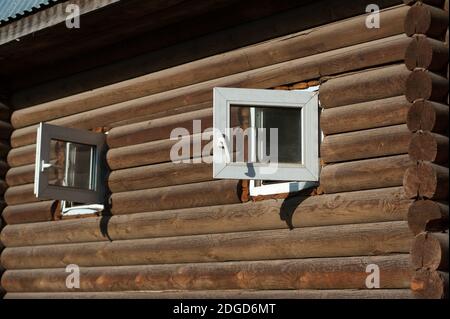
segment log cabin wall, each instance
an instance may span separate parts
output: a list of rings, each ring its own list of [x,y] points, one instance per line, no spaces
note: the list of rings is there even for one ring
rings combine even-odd
[[[7,186],[5,179],[6,174],[8,169],[7,159],[7,155],[10,149],[9,142],[9,138],[12,131],[12,127],[10,123],[10,111],[8,107],[0,101],[0,104],[0,165],[0,214],[6,206],[4,199],[4,194],[6,190]],[[5,224],[3,218],[0,218],[0,232]],[[5,293],[0,284],[0,298]],[[0,239],[0,256],[4,246]],[[0,279],[4,271],[4,270],[0,263]],[[0,100],[4,100],[3,95]]]
[[[111,297],[150,298],[249,297],[258,298],[444,298],[448,287],[448,50],[448,1],[435,0],[387,7],[381,13],[381,28],[366,28],[366,15],[358,15],[288,35],[148,74],[143,76],[15,111],[10,119],[13,126],[6,179],[4,219],[8,225],[0,233],[5,248],[0,258],[5,271],[1,281],[8,298],[44,297],[81,298]],[[296,194],[284,199],[249,200],[245,185],[239,181],[212,179],[212,167],[207,164],[171,164],[169,156],[171,130],[176,127],[190,127],[193,119],[201,119],[206,128],[212,124],[212,89],[217,86],[256,88],[297,89],[320,83],[321,127],[325,135],[321,148],[322,169],[319,188],[310,194]],[[58,202],[37,201],[33,194],[34,161],[36,124],[41,121],[71,127],[107,130],[110,200],[111,208],[108,216],[61,220]],[[81,289],[67,289],[65,268],[69,263],[81,266]],[[369,263],[379,265],[381,273],[381,289],[366,289],[366,267]]]

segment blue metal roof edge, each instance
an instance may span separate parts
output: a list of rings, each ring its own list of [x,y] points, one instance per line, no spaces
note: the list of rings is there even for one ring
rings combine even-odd
[[[0,0],[0,25],[6,24],[38,11],[42,10],[64,0]]]

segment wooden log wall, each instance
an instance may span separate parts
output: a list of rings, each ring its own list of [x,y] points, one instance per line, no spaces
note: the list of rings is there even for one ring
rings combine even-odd
[[[10,109],[4,104],[0,101],[0,231],[2,230],[6,222],[3,220],[2,213],[6,205],[4,197],[5,192],[7,188],[7,184],[5,180],[5,177],[9,167],[7,163],[7,155],[10,149],[9,142],[10,135],[13,129],[10,123]],[[0,257],[3,250],[4,245],[0,239]],[[0,279],[4,271],[3,266],[0,263]],[[0,283],[0,298],[4,295],[4,291]]]
[[[136,298],[200,298],[204,297],[265,298],[391,298],[443,297],[448,276],[448,254],[443,251],[447,243],[442,234],[448,227],[448,79],[446,73],[449,46],[444,41],[448,25],[441,7],[410,2],[383,10],[380,29],[366,29],[366,15],[357,16],[281,38],[196,61],[95,90],[16,111],[12,115],[13,130],[8,160],[6,206],[3,216],[8,225],[0,232],[5,248],[0,260],[6,271],[1,281],[7,292],[6,298]],[[246,201],[245,189],[239,181],[213,180],[210,164],[174,164],[169,161],[170,133],[176,127],[190,128],[193,119],[201,119],[205,128],[211,125],[212,88],[216,86],[293,89],[304,88],[320,82],[321,127],[325,135],[321,148],[322,169],[318,196],[293,195],[285,200]],[[109,129],[107,162],[112,170],[109,179],[111,214],[107,216],[60,220],[57,201],[37,202],[33,195],[35,125],[41,121],[71,127],[90,129],[101,127]],[[65,286],[65,268],[69,263],[81,266],[81,288],[74,291]],[[368,289],[365,285],[368,264],[378,264],[381,272],[381,289]]]
[[[414,271],[411,287],[413,293],[416,297],[437,299],[448,298],[448,291],[449,287],[448,278],[449,267],[448,262],[448,204],[436,200],[448,200],[448,144],[448,128],[440,124],[438,118],[444,118],[448,126],[448,92],[444,105],[436,104],[430,94],[433,90],[428,82],[425,91],[419,89],[414,95],[414,113],[408,117],[409,123],[408,127],[415,134],[415,141],[411,140],[409,153],[414,162],[414,166],[409,168],[405,175],[405,181],[408,185],[407,191],[411,197],[415,194],[417,199],[413,204],[409,213],[408,222],[415,236],[411,250],[411,259]],[[417,39],[416,43],[412,48],[411,54],[419,57],[422,62],[416,63],[407,60],[407,67],[415,73],[413,81],[422,81],[423,75],[430,74],[441,75],[440,79],[435,78],[433,86],[438,87],[437,81],[448,80],[448,59],[442,59],[448,52],[448,0],[434,3],[414,3],[411,9],[410,20],[424,17],[428,15],[430,19],[422,20],[427,23],[416,23],[407,28],[407,34]],[[427,35],[424,32],[425,27],[434,31]],[[439,137],[438,131],[444,132]],[[442,185],[439,192],[438,184]]]

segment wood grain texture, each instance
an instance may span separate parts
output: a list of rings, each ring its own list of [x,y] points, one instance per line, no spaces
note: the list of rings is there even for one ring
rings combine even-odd
[[[35,162],[35,158],[36,148],[35,144],[32,144],[17,148],[13,148],[8,154],[7,159],[8,164],[12,167],[22,166],[24,165],[31,164]]]
[[[337,193],[357,190],[399,186],[402,185],[405,172],[412,163],[408,155],[399,155],[380,158],[361,160],[349,162],[330,164],[323,167],[320,175],[321,187],[325,193]]]
[[[126,192],[116,193],[112,194],[110,199],[111,205],[111,213],[114,215],[174,209],[229,204],[233,204],[241,202],[241,195],[240,182],[233,180],[222,180],[220,181],[213,181],[157,188]]]
[[[419,2],[412,6],[408,12],[404,21],[405,32],[408,36],[412,36],[416,34],[422,34],[437,39],[443,39],[447,30],[449,21],[448,13],[441,9],[430,5],[424,4]]]
[[[412,105],[409,110],[407,116],[407,125],[410,130],[414,132],[422,130],[423,131],[435,132],[443,134],[448,136],[449,106],[444,104],[423,100],[416,100]]]
[[[436,202],[429,200],[418,200],[413,203],[410,207],[408,211],[408,223],[411,230],[415,235],[419,234],[426,231],[442,231],[448,229],[449,213],[448,203],[442,203]]]
[[[82,267],[163,264],[205,262],[269,260],[297,258],[347,257],[356,256],[383,255],[398,253],[409,253],[413,237],[405,221],[380,223],[336,226],[312,227],[290,230],[274,230],[219,234],[158,238],[137,240],[41,246],[13,248],[6,248],[1,255],[1,263],[7,269],[29,269],[65,267],[70,264],[76,264]]]
[[[139,291],[79,293],[75,292],[65,293],[9,293],[5,295],[4,299],[414,299],[411,289],[379,289],[363,290],[359,289],[319,290],[242,290],[238,290],[178,291]]]
[[[330,108],[388,98],[403,95],[406,88],[406,81],[411,73],[404,64],[401,64],[378,68],[371,70],[366,70],[351,74],[335,77],[323,83],[320,89],[320,97],[321,107],[326,108]]]
[[[422,35],[416,35],[406,50],[405,59],[405,64],[409,70],[413,70],[416,68],[420,68],[425,69],[439,73],[443,73],[446,71],[449,59],[449,51],[444,42],[429,38]]]
[[[110,216],[72,220],[66,220],[5,226],[1,234],[1,239],[7,247],[27,246],[122,240],[221,233],[325,226],[405,220],[413,201],[405,198],[401,187],[326,195],[303,197],[295,197],[284,200],[270,200],[237,204],[150,212],[108,217]],[[12,219],[8,213],[8,222]]]
[[[320,118],[320,123],[322,131],[326,135],[356,131],[375,128],[402,124],[406,123],[408,114],[412,104],[406,100],[405,96],[394,97],[332,108],[322,110]],[[420,118],[423,116],[417,116]]]
[[[2,215],[5,221],[10,225],[15,224],[32,223],[53,220],[56,208],[56,201],[44,201],[42,202],[30,203],[26,204],[14,205],[10,205],[5,208]]]
[[[9,205],[13,205],[29,203],[34,203],[39,201],[35,195],[34,192],[34,184],[26,184],[24,185],[10,187],[7,189],[4,195],[6,203]]]
[[[447,98],[449,92],[448,86],[449,84],[447,79],[440,75],[431,72],[426,70],[416,69],[410,73],[406,81],[405,95],[409,102],[413,102],[417,100],[428,100],[437,102],[444,103]]]
[[[198,158],[203,156],[208,157],[212,155],[212,147],[207,147],[210,143],[212,139],[212,133],[199,133],[201,134],[187,135],[161,140],[134,145],[126,146],[109,150],[106,157],[108,165],[111,170],[115,170],[153,164],[168,162],[175,160],[178,161],[189,161],[190,158]],[[174,158],[171,158],[172,149]],[[181,150],[187,150],[184,154]],[[194,148],[194,140],[196,146]]]
[[[212,127],[212,107],[207,108],[207,109],[179,114],[171,116],[141,122],[127,125],[119,126],[110,130],[107,137],[107,143],[110,148],[115,148],[124,146],[138,144],[158,140],[163,140],[168,138],[172,130],[177,127],[186,128],[192,133],[193,120],[201,121],[201,125],[200,128],[202,132],[207,128]]]
[[[449,173],[448,168],[427,162],[421,162],[412,165],[406,170],[403,183],[406,195],[410,198],[416,198],[416,197],[428,199],[443,200],[448,199],[449,181],[448,177]]]
[[[425,131],[426,132],[416,132],[412,137],[410,141],[408,149],[408,153],[413,160],[422,161],[427,161],[431,162],[445,166],[448,166],[449,138],[446,136]]]
[[[390,288],[400,289],[409,288],[412,272],[408,254],[403,254],[384,257],[322,258],[316,259],[263,261],[190,264],[115,267],[101,268],[80,268],[80,288],[76,291],[83,292],[150,290],[187,290],[258,289],[366,289],[366,267],[370,264],[377,264],[383,277],[380,283],[382,289]],[[64,269],[7,271],[2,279],[2,285],[10,292],[66,292],[70,291],[66,286],[67,274]]]
[[[281,38],[193,62],[101,88],[40,105],[16,112],[12,116],[12,124],[17,128],[70,115],[105,106],[115,104],[174,89],[266,66],[344,47],[402,33],[403,29],[402,21],[408,11],[406,7],[402,7],[382,12],[383,18],[390,22],[384,24],[383,28],[375,29],[368,33],[365,26],[365,16],[360,16],[314,29],[301,32],[294,36],[281,37]],[[348,30],[352,30],[353,37],[344,36]]]
[[[443,299],[448,298],[449,276],[448,272],[432,271],[423,269],[415,272],[411,284],[411,289],[416,298],[427,299]]]
[[[370,42],[293,60],[248,71],[179,88],[91,110],[49,121],[50,124],[88,129],[96,127],[106,126],[120,121],[129,120],[133,123],[141,122],[143,117],[168,110],[202,104],[206,102],[212,103],[212,88],[217,87],[235,87],[263,89],[271,88],[288,83],[294,83],[306,80],[315,79],[325,75],[337,74],[398,61],[403,61],[406,47],[410,40],[403,35],[399,35],[392,39],[381,39],[374,43]],[[14,131],[11,140],[11,146],[16,147],[35,143],[36,125],[31,125]],[[395,78],[391,79],[393,87],[400,87]],[[404,94],[402,89],[401,92],[390,96]],[[364,24],[364,35],[368,35]],[[379,98],[383,98],[385,94],[380,94]],[[305,34],[299,36],[304,39]],[[394,72],[394,76],[400,75]],[[403,69],[408,71],[404,65]],[[309,34],[316,34],[316,31]]]
[[[202,160],[208,162],[194,163],[174,163],[170,162],[166,163],[151,165],[112,171],[108,178],[108,185],[111,192],[115,193],[161,187],[186,184],[209,181],[213,180],[212,164],[207,164],[213,161],[211,158],[205,158]]]
[[[412,266],[416,269],[422,269],[448,271],[449,263],[449,236],[448,232],[444,233],[421,233],[415,237],[411,250],[411,260]]]
[[[341,162],[378,157],[393,155],[407,154],[413,134],[408,130],[407,125],[403,124],[394,126],[344,133],[326,136],[320,146],[320,155],[322,160],[326,163]],[[417,144],[424,145],[418,141]],[[414,150],[418,149],[415,146]]]

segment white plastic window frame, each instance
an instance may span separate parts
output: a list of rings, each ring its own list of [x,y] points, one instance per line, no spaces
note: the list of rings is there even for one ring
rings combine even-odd
[[[320,184],[317,182],[294,182],[296,181],[288,182],[283,182],[271,184],[264,184],[264,181],[260,181],[260,185],[256,185],[257,180],[250,180],[249,185],[249,190],[250,196],[265,196],[277,194],[284,194],[298,192],[302,190],[315,187]],[[320,87],[318,86],[314,86],[303,90],[297,90],[299,91],[314,92],[318,92]],[[320,131],[320,142],[322,142],[324,137],[323,133],[324,132]],[[320,111],[320,100],[318,106]]]
[[[214,88],[213,119],[214,126],[213,149],[213,177],[220,179],[238,179],[261,180],[316,182],[319,180],[320,169],[319,160],[319,124],[318,120],[319,108],[318,92],[311,90],[295,90],[289,91],[275,90],[226,88]],[[251,164],[254,172],[251,177],[247,174],[249,165],[245,163],[234,163],[230,161],[231,156],[228,152],[231,148],[230,141],[231,132],[230,127],[230,105],[261,107],[297,108],[303,113],[301,117],[302,139],[302,150],[303,164],[291,164],[279,163],[276,172],[264,173],[267,164],[255,163]]]
[[[63,127],[52,125],[45,123],[40,123],[37,132],[34,192],[37,198],[43,200],[58,200],[89,204],[99,204],[104,202],[105,190],[104,183],[101,182],[105,173],[104,170],[103,158],[106,147],[106,142],[105,135],[101,133],[96,133],[83,130]],[[80,189],[54,185],[49,185],[48,170],[51,166],[50,161],[50,146],[52,140],[56,140],[94,146],[93,156],[91,156],[91,170],[92,174],[90,177],[94,186],[94,190]]]

